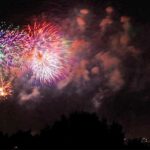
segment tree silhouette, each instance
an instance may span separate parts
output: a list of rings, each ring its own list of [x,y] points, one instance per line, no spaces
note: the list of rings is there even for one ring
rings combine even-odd
[[[92,148],[90,149],[97,148],[147,148],[149,147],[148,143],[144,143],[142,139],[143,138],[140,138],[129,140],[128,139],[126,143],[124,143],[124,135],[123,131],[122,126],[115,122],[108,124],[106,120],[104,118],[100,121],[98,117],[94,114],[84,113],[86,112],[83,112],[79,113],[74,113],[67,117],[62,116],[60,120],[56,122],[55,123],[51,128],[51,126],[47,126],[46,128],[41,131],[40,135],[38,135],[32,136],[30,131],[25,131],[27,132],[20,131],[10,137],[1,133],[0,134],[0,149],[34,149],[60,148],[68,148],[66,149],[75,148]]]

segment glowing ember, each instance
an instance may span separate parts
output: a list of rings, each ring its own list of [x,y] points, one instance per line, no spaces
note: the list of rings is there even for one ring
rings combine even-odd
[[[11,95],[12,92],[11,87],[12,89],[11,82],[9,81],[4,81],[1,77],[0,90],[0,96],[1,98],[5,98],[10,95]]]

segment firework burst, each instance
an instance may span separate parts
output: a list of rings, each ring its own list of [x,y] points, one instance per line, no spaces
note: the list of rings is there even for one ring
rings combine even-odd
[[[5,81],[1,76],[0,81],[0,97],[1,101],[3,99],[5,99],[12,94],[12,86],[10,81]]]
[[[67,72],[67,68],[69,57],[68,46],[65,42],[65,40],[61,37],[59,29],[51,23],[44,22],[39,24],[35,23],[34,22],[33,26],[28,26],[27,31],[28,32],[30,37],[29,48],[25,52],[24,59],[27,63],[29,68],[32,70],[33,78],[40,81],[42,83],[55,83],[55,81],[59,80],[62,78],[64,78]]]
[[[0,66],[3,67],[7,68],[10,67],[19,66],[21,65],[20,60],[20,55],[25,46],[25,44],[27,41],[27,35],[24,31],[20,31],[19,28],[20,27],[14,27],[11,25],[10,25],[7,27],[4,21],[0,27]]]

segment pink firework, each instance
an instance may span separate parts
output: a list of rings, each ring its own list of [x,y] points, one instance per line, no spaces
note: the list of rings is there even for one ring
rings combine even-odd
[[[24,58],[27,63],[28,67],[32,70],[33,79],[39,80],[42,83],[50,83],[55,82],[63,78],[67,75],[68,71],[68,69],[69,55],[67,42],[63,39],[58,28],[59,27],[57,27],[50,23],[45,22],[37,24],[36,21],[33,25],[29,26],[28,25],[27,31],[29,34],[30,38],[29,47],[25,53]]]

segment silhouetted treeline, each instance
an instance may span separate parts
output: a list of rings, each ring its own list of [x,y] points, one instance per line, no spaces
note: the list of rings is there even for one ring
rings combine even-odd
[[[7,135],[0,134],[0,149],[4,148],[11,149],[34,149],[61,148],[148,148],[148,144],[144,144],[147,142],[143,142],[140,138],[126,141],[124,140],[125,138],[123,131],[122,126],[117,123],[113,122],[112,124],[108,124],[106,120],[103,119],[101,122],[95,114],[83,113],[74,113],[67,118],[62,116],[61,120],[56,122],[52,127],[48,127],[42,130],[40,134],[38,135],[32,136],[30,131],[26,132],[19,131],[19,132],[15,134],[10,137],[6,136]]]

